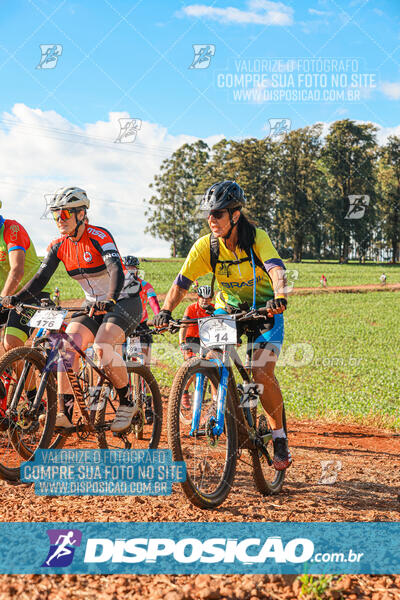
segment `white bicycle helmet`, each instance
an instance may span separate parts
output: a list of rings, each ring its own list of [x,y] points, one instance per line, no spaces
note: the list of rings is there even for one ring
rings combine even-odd
[[[201,286],[199,286],[196,290],[197,295],[203,298],[207,299],[212,298],[213,294],[212,291],[211,286],[205,285]]]
[[[65,208],[78,208],[80,207],[88,209],[90,206],[90,201],[87,196],[86,191],[78,187],[64,187],[57,190],[54,195],[50,204],[50,210],[59,210]]]

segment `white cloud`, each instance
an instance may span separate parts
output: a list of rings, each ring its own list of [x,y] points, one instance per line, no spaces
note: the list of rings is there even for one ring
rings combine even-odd
[[[332,13],[327,11],[323,11],[312,8],[309,8],[308,11],[311,15],[312,14],[319,16],[328,16],[332,15]]]
[[[395,136],[400,137],[400,125],[392,127],[382,127],[378,126],[377,139],[379,144],[381,145],[385,144],[389,136]]]
[[[91,203],[89,217],[91,223],[109,228],[116,240],[121,252],[147,256],[169,256],[169,243],[155,239],[144,233],[146,222],[143,199],[150,196],[149,184],[159,169],[161,162],[184,143],[194,142],[197,138],[186,135],[171,136],[166,128],[154,123],[143,122],[134,143],[113,143],[119,132],[119,118],[130,118],[127,113],[109,113],[109,120],[86,124],[84,128],[76,126],[54,111],[45,111],[30,108],[23,104],[16,104],[10,113],[3,113],[0,120],[0,162],[3,174],[0,178],[0,197],[3,202],[2,215],[19,220],[27,229],[38,251],[42,254],[50,240],[57,234],[55,224],[49,220],[41,220],[45,207],[44,195],[64,185],[77,185],[87,190]],[[221,134],[204,140],[211,145],[221,139]]]
[[[241,10],[234,7],[219,8],[202,4],[196,4],[185,6],[182,10],[180,14],[192,17],[204,17],[213,20],[225,23],[271,25],[285,26],[293,24],[293,9],[280,2],[273,2],[269,0],[247,0],[247,6],[248,10]]]
[[[381,87],[382,88],[380,88],[384,95],[393,100],[399,100],[400,98],[400,82],[382,82]]]

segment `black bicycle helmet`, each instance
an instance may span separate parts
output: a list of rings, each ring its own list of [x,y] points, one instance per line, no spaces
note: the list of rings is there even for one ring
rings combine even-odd
[[[140,262],[138,258],[136,256],[128,255],[123,258],[123,264],[128,267],[134,267],[138,268],[140,264]]]
[[[203,197],[201,209],[209,211],[213,210],[242,208],[245,204],[246,201],[244,192],[240,185],[233,181],[227,180],[226,181],[215,183],[207,189]]]

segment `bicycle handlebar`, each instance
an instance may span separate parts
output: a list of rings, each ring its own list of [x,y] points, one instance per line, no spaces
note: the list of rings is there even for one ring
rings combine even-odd
[[[90,317],[92,317],[95,311],[94,305],[89,306],[85,307],[64,307],[49,305],[35,305],[20,303],[13,307],[17,311],[23,309],[46,310],[52,310],[59,311],[63,310],[69,312],[75,312],[80,313],[76,316],[84,315],[88,315]],[[95,312],[100,312],[99,310]]]
[[[233,319],[241,322],[267,318],[269,311],[271,310],[264,307],[257,309],[253,309],[249,311],[242,311],[237,313],[215,314],[203,318],[211,318],[220,319],[227,316],[235,318]],[[175,320],[171,320],[167,327],[153,330],[150,332],[154,334],[170,331],[172,334],[178,329],[194,323],[198,322],[200,318],[194,318],[190,319],[186,318]],[[150,322],[148,325],[154,327],[154,323]]]

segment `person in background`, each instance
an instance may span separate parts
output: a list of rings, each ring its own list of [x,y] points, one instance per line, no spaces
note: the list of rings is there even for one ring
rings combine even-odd
[[[59,307],[60,305],[60,291],[58,287],[55,287],[53,296],[52,297],[53,303],[54,301],[55,306]]]
[[[327,287],[327,279],[325,275],[323,274],[322,273],[320,280],[320,286],[323,287]]]
[[[40,267],[40,261],[36,253],[35,247],[24,227],[17,221],[0,216],[0,297],[10,296],[18,292],[32,277]],[[6,351],[24,345],[30,334],[28,323],[34,311],[25,311],[20,315],[14,309],[1,308],[0,313],[0,325],[5,325],[4,339],[3,344]],[[42,301],[50,301],[50,289],[47,285],[31,300],[31,304],[38,304]],[[0,209],[2,204],[0,200]]]
[[[211,286],[205,285],[197,287],[196,291],[198,298],[197,302],[190,304],[185,310],[183,318],[193,319],[197,319],[206,317],[213,313],[215,307],[212,301],[213,295]],[[183,327],[179,331],[179,341],[183,356],[185,361],[199,353],[202,357],[204,354],[200,347],[200,343],[199,328],[197,322]],[[191,382],[189,381],[182,397],[182,406],[187,409],[191,408],[188,388]]]
[[[154,289],[150,283],[144,280],[139,277],[139,270],[140,262],[138,258],[131,255],[123,257],[123,263],[127,270],[125,277],[128,282],[131,277],[140,284],[140,292],[139,292],[143,310],[142,319],[136,330],[134,335],[139,337],[141,346],[144,356],[144,361],[147,366],[149,366],[151,361],[151,347],[153,340],[151,333],[149,333],[147,305],[148,302],[155,316],[160,312],[160,308],[156,293]]]
[[[386,274],[382,273],[380,277],[380,281],[382,286],[386,285],[387,281],[387,279]]]

